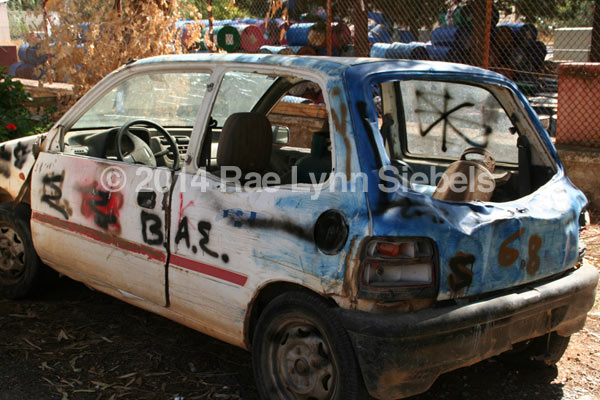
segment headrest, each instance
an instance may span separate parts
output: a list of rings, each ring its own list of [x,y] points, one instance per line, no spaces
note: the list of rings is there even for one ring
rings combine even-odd
[[[219,167],[230,166],[235,166],[241,169],[242,173],[256,172],[261,173],[268,169],[270,160],[272,145],[272,131],[270,122],[263,114],[247,112],[233,114],[226,120],[219,138],[219,142],[217,154],[217,163]]]

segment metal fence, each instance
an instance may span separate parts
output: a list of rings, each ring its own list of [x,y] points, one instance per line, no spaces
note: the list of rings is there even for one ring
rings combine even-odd
[[[203,20],[181,22],[183,32],[195,25],[203,29],[201,40],[191,45],[190,51],[254,52],[309,55],[358,56],[432,60],[465,63],[496,71],[512,79],[527,96],[551,134],[561,143],[583,144],[600,147],[598,124],[592,130],[576,129],[572,124],[589,127],[590,113],[600,114],[595,98],[599,95],[586,84],[571,80],[565,88],[572,92],[559,96],[559,65],[564,63],[600,61],[600,26],[593,30],[594,22],[600,25],[600,0],[309,0],[194,0],[194,4],[202,13]],[[568,112],[558,112],[568,123],[559,123],[557,131],[558,100],[578,102],[578,106],[564,104]]]

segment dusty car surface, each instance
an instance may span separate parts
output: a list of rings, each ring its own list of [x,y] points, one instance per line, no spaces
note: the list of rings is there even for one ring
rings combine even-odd
[[[156,57],[132,62],[106,77],[77,103],[47,134],[11,141],[0,145],[0,248],[0,295],[16,298],[38,289],[45,265],[101,291],[252,352],[258,390],[265,399],[327,399],[400,398],[426,391],[440,374],[512,350],[513,355],[532,362],[556,363],[566,348],[570,335],[582,328],[593,302],[598,276],[595,268],[583,262],[579,231],[585,223],[585,196],[567,179],[554,146],[522,94],[504,77],[478,68],[442,63],[342,58],[215,54]]]

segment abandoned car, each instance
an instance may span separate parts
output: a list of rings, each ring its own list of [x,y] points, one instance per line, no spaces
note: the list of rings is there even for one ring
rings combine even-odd
[[[571,335],[582,328],[593,302],[599,274],[584,260],[579,233],[585,222],[586,197],[568,180],[551,140],[528,103],[512,82],[497,74],[469,66],[417,61],[261,55],[194,54],[156,57],[128,63],[97,84],[45,134],[0,144],[0,294],[15,299],[38,289],[45,266],[110,295],[252,352],[257,387],[263,399],[396,399],[426,391],[440,374],[507,352],[533,362],[557,363]]]

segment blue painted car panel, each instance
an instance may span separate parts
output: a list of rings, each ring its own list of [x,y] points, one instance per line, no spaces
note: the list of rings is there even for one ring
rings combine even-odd
[[[424,70],[420,64],[405,69],[406,62],[391,62],[383,64],[365,64],[349,68],[346,76],[361,164],[371,181],[378,182],[377,170],[391,163],[378,136],[374,134],[377,128],[376,112],[368,99],[370,83],[395,79],[432,79],[498,85],[510,89],[521,104],[547,149],[556,162],[557,172],[551,180],[531,195],[507,203],[457,203],[440,201],[410,189],[387,194],[375,189],[373,182],[367,196],[372,212],[373,236],[424,236],[433,239],[438,246],[440,271],[438,300],[477,295],[520,285],[554,275],[572,267],[578,262],[578,216],[587,203],[586,198],[567,178],[549,137],[526,100],[513,83],[497,74],[468,66]]]

